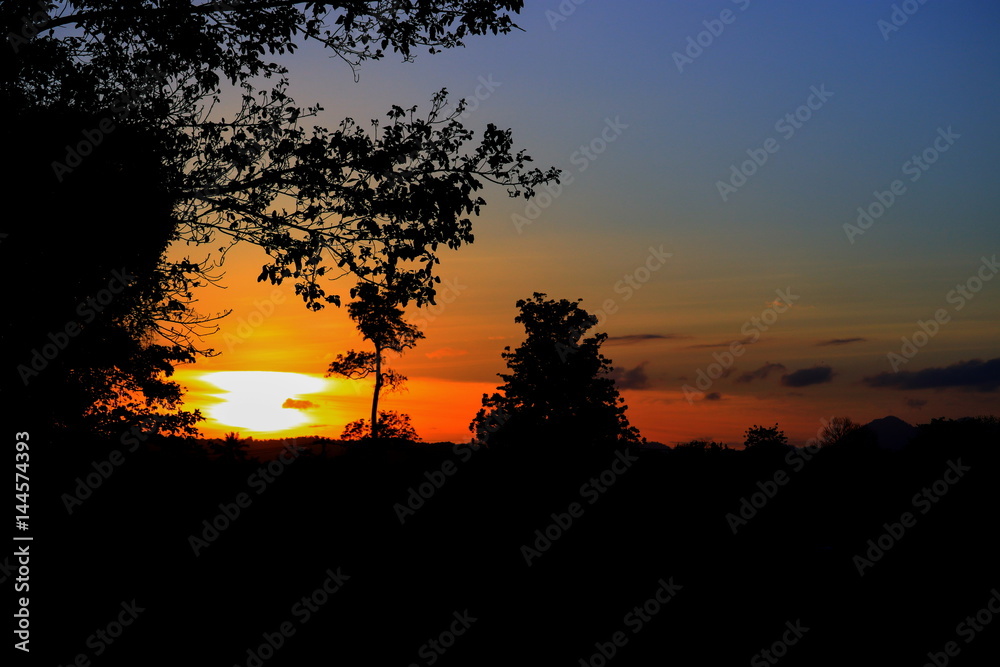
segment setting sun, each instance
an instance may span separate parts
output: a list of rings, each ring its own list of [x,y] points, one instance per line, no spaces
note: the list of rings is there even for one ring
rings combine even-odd
[[[317,404],[308,397],[329,392],[332,386],[330,381],[298,373],[253,371],[206,372],[201,379],[224,391],[209,395],[223,401],[207,408],[208,417],[223,425],[259,432],[278,432],[308,424],[312,420],[306,411]]]

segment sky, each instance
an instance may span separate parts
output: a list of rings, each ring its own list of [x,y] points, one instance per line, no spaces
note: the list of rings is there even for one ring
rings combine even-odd
[[[391,105],[426,107],[439,88],[471,102],[464,123],[479,134],[488,122],[513,130],[516,147],[525,148],[538,166],[563,169],[562,183],[526,202],[488,188],[482,215],[473,220],[476,243],[444,254],[438,271],[443,281],[437,306],[406,311],[427,338],[389,364],[409,377],[408,391],[383,396],[381,408],[408,413],[424,441],[466,441],[483,393],[494,391],[505,368],[500,353],[524,339],[514,303],[536,292],[582,302],[609,338],[602,351],[613,362],[631,422],[649,440],[671,443],[703,438],[740,445],[747,427],[778,423],[793,443],[803,443],[835,414],[862,423],[891,414],[917,424],[939,417],[995,414],[1000,383],[1000,302],[997,161],[999,154],[1000,6],[990,2],[674,2],[529,0],[516,21],[524,32],[470,39],[465,48],[403,62],[393,56],[361,66],[357,82],[345,63],[312,46],[287,59],[295,100],[325,107],[317,125],[384,117]],[[174,377],[188,390],[187,405],[211,416],[200,425],[206,437],[234,430],[257,438],[299,435],[338,436],[346,423],[369,415],[371,382],[322,378],[336,354],[366,347],[342,308],[309,313],[287,285],[254,282],[264,258],[256,248],[237,248],[226,257],[223,285],[198,292],[200,312],[234,311],[204,343],[222,353],[179,368]],[[345,297],[351,285],[344,279],[334,286]],[[207,249],[178,248],[195,256]]]

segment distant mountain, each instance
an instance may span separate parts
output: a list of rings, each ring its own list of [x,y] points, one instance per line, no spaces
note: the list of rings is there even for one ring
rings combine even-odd
[[[916,436],[918,428],[897,417],[892,415],[871,421],[865,427],[874,432],[877,438],[879,448],[895,451],[902,449]]]
[[[656,441],[646,441],[638,445],[638,449],[643,450],[669,450],[672,448],[667,445],[663,443]]]

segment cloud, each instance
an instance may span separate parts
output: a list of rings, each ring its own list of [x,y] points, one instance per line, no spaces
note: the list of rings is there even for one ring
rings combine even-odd
[[[458,350],[448,347],[444,347],[424,354],[426,357],[432,359],[439,359],[449,357],[453,357],[462,356],[468,354],[468,350]]]
[[[862,378],[868,386],[878,388],[891,388],[900,390],[937,389],[956,387],[984,392],[996,391],[1000,386],[1000,357],[985,362],[979,359],[958,362],[949,366],[937,368],[928,368],[918,371],[884,372],[877,375]]]
[[[704,395],[704,400],[709,401],[717,401],[722,400],[722,395],[718,392],[712,392]]]
[[[913,398],[909,398],[905,400],[905,404],[909,407],[914,408],[919,410],[920,409],[927,405],[928,402],[926,400]]]
[[[832,368],[828,366],[819,365],[811,368],[801,369],[782,376],[781,381],[782,385],[796,388],[829,382],[831,381],[834,374]]]
[[[817,343],[817,346],[826,346],[843,345],[858,342],[863,342],[869,340],[861,337],[854,337],[852,338],[847,338],[831,339]]]
[[[753,341],[753,337],[748,337],[738,340],[732,340],[723,342],[688,345],[686,349],[713,348],[728,348],[735,343],[739,343],[745,345],[750,345]]]
[[[765,364],[756,370],[743,373],[737,378],[737,382],[747,383],[757,379],[766,379],[771,372],[783,371],[787,369],[783,364],[766,362]]]
[[[284,408],[303,410],[311,409],[317,407],[317,405],[311,401],[288,398],[284,401],[281,407]]]
[[[615,382],[619,389],[644,389],[649,388],[649,379],[645,372],[644,368],[649,362],[643,361],[639,365],[632,369],[628,370],[624,368],[618,367],[613,368],[610,376]]]
[[[653,340],[668,340],[685,339],[691,337],[677,334],[632,334],[634,335],[614,336],[607,338],[606,345],[627,345],[645,342]]]

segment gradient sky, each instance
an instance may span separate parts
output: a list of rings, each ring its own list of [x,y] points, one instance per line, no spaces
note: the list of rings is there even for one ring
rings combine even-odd
[[[488,206],[474,224],[476,243],[443,256],[439,275],[453,284],[453,299],[427,312],[408,309],[428,337],[392,365],[410,377],[409,392],[384,396],[382,407],[408,412],[425,441],[464,440],[483,393],[497,386],[503,347],[522,341],[514,302],[539,290],[552,298],[583,299],[582,307],[597,314],[610,298],[618,309],[596,328],[612,337],[603,352],[621,369],[630,420],[648,439],[671,443],[702,437],[739,444],[747,426],[778,422],[795,443],[814,436],[823,418],[844,414],[862,423],[892,413],[915,424],[936,417],[996,413],[1000,348],[1000,279],[976,283],[977,272],[992,278],[997,270],[984,262],[1000,252],[998,168],[1000,91],[1000,6],[992,2],[925,2],[892,33],[879,27],[893,16],[893,2],[662,2],[586,0],[565,17],[557,0],[529,1],[517,21],[525,32],[470,40],[466,48],[404,63],[392,57],[362,66],[358,83],[346,65],[317,48],[307,47],[288,60],[296,101],[326,107],[319,123],[334,126],[346,115],[361,121],[384,116],[392,104],[427,107],[434,91],[446,87],[456,99],[482,97],[464,122],[478,132],[489,122],[508,128],[539,165],[563,168],[565,180],[557,197],[536,197],[537,210],[497,189],[487,190]],[[253,248],[233,251],[226,260],[225,290],[207,287],[199,295],[202,313],[232,308],[219,334],[204,341],[224,354],[179,368],[176,377],[189,389],[188,404],[220,418],[201,423],[206,436],[232,430],[259,437],[310,434],[338,436],[346,422],[366,416],[371,383],[339,380],[298,384],[289,376],[220,376],[214,386],[204,376],[217,371],[261,371],[306,374],[318,379],[336,353],[364,346],[342,308],[308,313],[290,287],[254,283],[263,257]],[[687,399],[683,389],[714,364],[776,300],[778,289],[798,297],[710,386]],[[947,320],[896,374],[888,357],[941,309]],[[867,230],[850,238],[845,229],[898,178],[905,190]],[[768,157],[725,202],[717,186],[751,155]],[[618,283],[645,264],[652,248],[672,255],[635,290]],[[831,92],[797,128],[777,123],[810,101],[813,89]],[[676,55],[707,30],[706,20],[718,33],[679,70]],[[243,324],[275,293],[285,298],[251,330]],[[915,181],[911,160],[927,151],[936,159]],[[972,279],[972,299],[951,292]],[[269,432],[260,425],[297,423],[294,427]],[[275,409],[274,421],[251,418]],[[336,286],[345,297],[351,285],[345,280]]]

